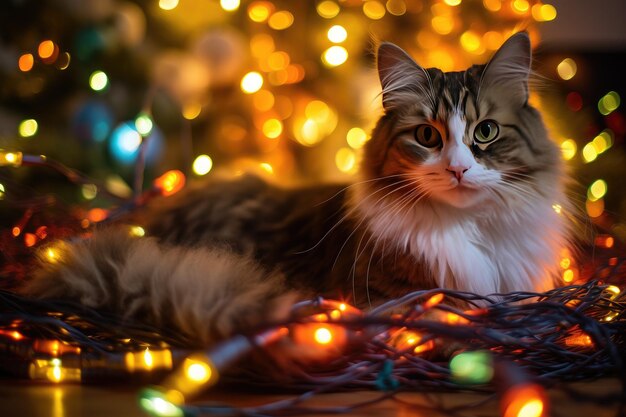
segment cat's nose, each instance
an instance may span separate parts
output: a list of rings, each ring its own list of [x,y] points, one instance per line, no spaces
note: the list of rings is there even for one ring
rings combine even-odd
[[[450,164],[446,170],[447,171],[454,175],[459,182],[462,179],[464,174],[468,171],[469,167],[463,164]]]

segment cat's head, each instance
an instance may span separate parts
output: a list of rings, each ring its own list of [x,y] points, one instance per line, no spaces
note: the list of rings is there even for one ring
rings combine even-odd
[[[510,37],[486,65],[475,65],[463,72],[444,72],[435,68],[424,69],[400,48],[390,43],[381,43],[377,55],[377,66],[382,88],[383,106],[386,112],[377,125],[367,146],[362,170],[369,179],[384,178],[388,180],[371,184],[373,188],[389,187],[380,196],[395,193],[410,201],[413,194],[413,201],[424,200],[440,206],[467,209],[489,202],[503,203],[521,197],[541,194],[544,199],[558,189],[561,172],[560,154],[556,145],[549,140],[540,115],[528,102],[531,49],[528,34],[521,32]]]

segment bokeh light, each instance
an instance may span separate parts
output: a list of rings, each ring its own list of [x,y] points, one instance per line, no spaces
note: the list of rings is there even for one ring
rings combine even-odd
[[[240,5],[240,0],[220,0],[220,5],[224,10],[229,11],[234,11],[238,9]]]
[[[270,15],[274,10],[274,6],[272,3],[265,1],[256,1],[251,3],[248,7],[248,17],[253,21],[259,23],[264,22],[268,19]]]
[[[335,45],[336,46],[332,46],[325,51],[322,56],[322,61],[326,66],[331,67],[335,67],[341,65],[347,61],[348,57],[348,52],[344,47]]]
[[[363,5],[363,13],[369,18],[373,20],[378,20],[383,18],[386,12],[386,8],[383,4],[376,0],[367,0]]]
[[[34,119],[27,119],[20,122],[18,128],[18,132],[21,137],[25,138],[34,136],[38,130],[38,122]]]
[[[199,176],[203,176],[209,173],[213,166],[213,161],[207,154],[203,154],[196,157],[192,165],[193,172]]]
[[[242,79],[241,82],[241,88],[243,92],[247,94],[251,94],[256,92],[260,90],[264,83],[262,75],[258,72],[255,71],[247,73]]]
[[[322,17],[327,19],[331,19],[335,17],[339,14],[340,10],[340,6],[335,2],[330,0],[326,0],[319,3],[316,8],[318,14]]]
[[[368,141],[368,136],[366,132],[362,129],[358,127],[353,127],[348,131],[346,136],[346,140],[349,146],[354,149],[358,149],[362,147]]]
[[[22,55],[21,55],[18,60],[18,66],[21,72],[27,72],[29,71],[33,68],[34,64],[34,57],[31,53],[27,53]]]
[[[602,179],[598,179],[592,183],[588,189],[587,196],[589,200],[594,201],[602,198],[606,195],[608,187],[606,182]]]
[[[282,10],[284,11],[279,11],[271,15],[268,21],[268,25],[273,29],[278,30],[283,30],[289,28],[294,22],[294,18],[293,14],[288,11]]]
[[[278,138],[281,134],[283,130],[283,125],[281,121],[277,119],[272,119],[267,120],[263,123],[262,130],[265,136],[271,139]]]
[[[175,9],[178,5],[179,4],[179,0],[159,0],[159,7],[163,10],[167,10],[167,11]]]
[[[92,73],[89,78],[89,84],[91,88],[95,91],[101,91],[105,89],[108,85],[108,78],[107,74],[102,71],[98,70]]]
[[[113,156],[119,161],[123,163],[130,163],[135,160],[140,145],[142,141],[142,137],[136,129],[134,123],[128,122],[120,125],[112,132],[109,145],[109,148]]]
[[[566,160],[570,160],[576,155],[577,149],[577,145],[575,141],[571,139],[565,139],[561,144],[561,149],[563,157]]]
[[[559,76],[564,80],[569,80],[573,78],[576,74],[577,70],[577,64],[572,58],[566,58],[560,62],[557,66],[557,72]]]
[[[485,351],[469,351],[455,355],[450,362],[450,370],[454,379],[460,383],[465,384],[485,384],[491,381],[494,374],[494,370],[491,355]]]
[[[336,43],[340,43],[346,40],[348,34],[346,30],[343,26],[339,25],[334,25],[328,30],[327,35],[328,38],[331,42]]]
[[[605,95],[599,100],[598,105],[598,109],[601,114],[605,116],[611,113],[618,108],[621,102],[620,96],[616,91],[611,91]]]

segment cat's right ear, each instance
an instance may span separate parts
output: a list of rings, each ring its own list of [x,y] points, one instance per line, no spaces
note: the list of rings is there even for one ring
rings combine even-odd
[[[421,95],[431,95],[428,77],[424,69],[415,62],[404,50],[392,43],[384,42],[379,45],[377,53],[377,68],[382,88],[383,106],[386,110],[390,110],[398,106],[404,102],[414,102],[416,98],[416,94]]]

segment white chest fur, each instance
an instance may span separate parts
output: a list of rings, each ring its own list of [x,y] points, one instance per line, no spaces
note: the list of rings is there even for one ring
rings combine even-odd
[[[460,214],[459,210],[450,210],[425,203],[408,212],[397,215],[388,215],[392,211],[388,203],[379,201],[371,204],[364,204],[362,199],[357,209],[372,233],[396,245],[397,249],[409,253],[428,267],[439,287],[469,291],[484,295],[501,292],[522,291],[542,291],[553,287],[552,278],[556,269],[559,252],[564,244],[562,220],[547,202],[534,201],[517,207],[515,211],[502,207],[490,209],[490,214],[482,216]]]

